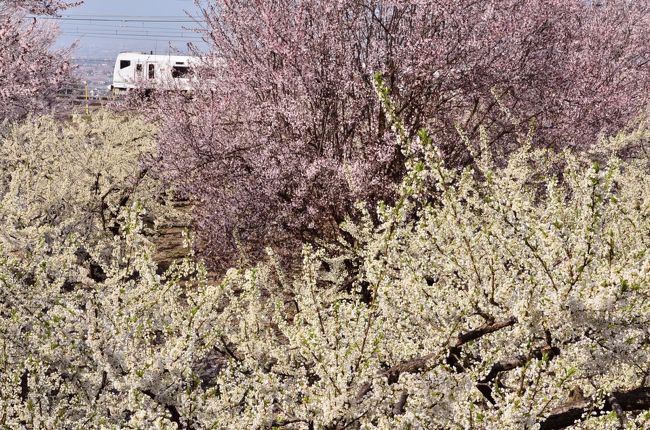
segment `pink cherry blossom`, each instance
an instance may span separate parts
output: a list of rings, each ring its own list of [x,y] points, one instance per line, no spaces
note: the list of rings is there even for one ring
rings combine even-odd
[[[51,0],[1,0],[0,5],[0,120],[21,118],[29,113],[47,110],[55,101],[57,92],[65,82],[70,79],[71,69],[68,50],[58,50],[53,48],[57,32],[55,26],[27,17],[27,13],[42,15],[52,15],[63,9],[79,4],[75,3]]]
[[[411,134],[424,126],[431,130],[451,166],[472,163],[472,156],[457,134],[460,127],[472,142],[484,128],[494,155],[505,155],[518,147],[516,135],[534,129],[537,146],[584,148],[596,141],[599,133],[613,133],[635,117],[647,103],[650,86],[650,26],[649,1],[613,0],[601,5],[580,0],[425,0],[411,1],[385,0],[212,0],[201,3],[201,19],[206,21],[208,53],[199,53],[206,61],[191,97],[167,94],[160,98],[156,114],[161,120],[160,149],[166,175],[184,192],[195,198],[200,247],[215,266],[225,267],[241,259],[260,255],[264,244],[272,244],[282,253],[300,240],[331,236],[356,199],[374,201],[391,198],[393,186],[403,173],[403,154],[389,137],[386,119],[373,91],[371,74],[381,72],[397,105],[397,111]]]

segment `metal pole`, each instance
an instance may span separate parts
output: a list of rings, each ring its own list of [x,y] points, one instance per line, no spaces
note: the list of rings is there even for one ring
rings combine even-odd
[[[85,81],[85,91],[86,109],[86,114],[88,117],[89,113],[89,96],[88,87],[88,83],[89,82]]]

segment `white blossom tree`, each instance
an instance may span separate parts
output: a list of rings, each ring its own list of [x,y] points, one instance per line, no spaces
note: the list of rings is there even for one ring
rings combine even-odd
[[[188,259],[161,274],[152,259],[152,246],[143,231],[143,213],[165,214],[164,207],[155,210],[157,182],[138,182],[140,163],[71,157],[93,136],[94,149],[116,154],[141,141],[107,119],[66,125],[62,134],[51,120],[18,128],[2,142],[3,163],[2,215],[0,264],[0,426],[11,428],[322,429],[469,428],[491,429],[646,428],[650,425],[650,179],[646,160],[623,162],[610,155],[614,149],[637,144],[649,138],[647,123],[603,143],[599,165],[572,154],[530,150],[528,136],[521,136],[522,148],[502,167],[477,154],[477,166],[459,172],[445,168],[434,140],[424,131],[409,140],[380,84],[383,102],[407,161],[407,171],[394,206],[358,207],[362,221],[345,223],[346,237],[317,249],[305,247],[301,274],[284,273],[274,256],[248,270],[231,269],[220,282],[208,282],[203,266]],[[102,170],[99,196],[114,188],[129,190],[127,201],[118,199],[111,231],[90,236],[77,226],[90,222],[102,231],[96,204],[74,204],[77,194],[93,196],[97,169]],[[28,224],[20,221],[19,214],[60,213],[59,219]],[[60,183],[74,172],[82,178],[78,189],[67,195]],[[15,255],[8,243],[33,243],[27,255]],[[80,243],[92,259],[95,269],[78,253]],[[369,214],[376,210],[381,223],[376,227]]]

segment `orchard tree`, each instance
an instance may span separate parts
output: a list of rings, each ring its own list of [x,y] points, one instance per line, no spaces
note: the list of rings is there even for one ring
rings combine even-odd
[[[199,70],[192,98],[166,94],[157,107],[162,125],[159,142],[165,171],[178,186],[195,198],[200,247],[215,266],[225,267],[248,256],[260,255],[264,244],[275,244],[281,255],[301,240],[332,234],[355,200],[389,199],[403,171],[403,155],[387,135],[387,121],[372,91],[371,74],[382,72],[410,133],[424,125],[441,139],[443,155],[454,167],[473,162],[457,133],[458,124],[472,140],[482,125],[487,127],[489,149],[498,156],[517,148],[515,133],[535,129],[535,146],[584,148],[595,141],[597,133],[617,130],[636,116],[647,101],[650,81],[649,2],[616,0],[597,6],[583,0],[405,1],[382,0],[340,1],[304,0],[215,0],[200,2],[209,48],[203,68]]]
[[[122,151],[138,153],[151,145],[150,139],[133,140],[149,128],[142,122],[123,128],[112,116],[61,124],[48,120],[21,126],[2,142],[4,164],[0,226],[0,425],[7,428],[282,429],[294,430],[429,429],[540,430],[571,428],[584,430],[647,429],[650,425],[650,182],[647,159],[628,163],[606,154],[649,142],[648,122],[597,147],[602,165],[572,154],[530,149],[530,139],[503,164],[495,163],[488,153],[476,154],[476,164],[461,171],[447,167],[436,141],[423,131],[411,140],[395,115],[396,108],[386,99],[387,120],[395,126],[398,146],[410,156],[394,204],[356,206],[362,215],[342,225],[348,236],[318,249],[302,247],[303,263],[297,275],[283,271],[274,254],[246,269],[232,269],[217,283],[207,281],[203,266],[187,259],[159,275],[143,225],[142,211],[152,209],[148,181],[135,188],[127,204],[115,206],[119,221],[117,234],[86,236],[75,226],[94,222],[102,232],[93,178],[101,176],[99,196],[112,189],[129,190],[141,167]],[[104,277],[94,276],[75,252],[81,244],[95,257]],[[19,240],[32,245],[27,256],[10,253],[5,245]],[[73,173],[80,175],[80,184],[69,193],[61,187]],[[49,213],[60,213],[57,222],[43,220]],[[33,218],[31,223],[19,222],[22,212]],[[490,144],[485,132],[478,147]]]
[[[4,253],[27,260],[32,259],[40,248],[71,247],[78,265],[95,268],[94,275],[101,273],[98,264],[110,254],[110,241],[121,229],[121,211],[139,202],[141,212],[146,212],[147,229],[150,234],[153,221],[164,219],[163,213],[171,214],[174,210],[160,205],[166,200],[160,185],[143,165],[141,160],[151,154],[154,148],[154,128],[136,118],[100,111],[89,118],[74,116],[63,123],[50,117],[35,118],[23,125],[11,127],[0,144],[0,223],[3,227],[3,233],[0,237],[0,247]],[[80,270],[60,262],[46,264],[54,270]],[[43,237],[47,238],[46,243],[40,243]]]
[[[82,4],[83,1],[48,0],[47,0],[2,0],[2,2],[6,7],[16,9],[22,9],[34,14],[43,15],[56,15],[60,10],[64,10]]]
[[[26,18],[26,13],[41,15],[54,15],[58,11],[81,3],[64,2],[57,0],[0,0],[0,120],[12,120],[20,118],[31,112],[42,111],[54,104],[56,93],[71,76],[71,69],[68,50],[57,50],[53,48],[57,33],[56,27],[33,19]]]

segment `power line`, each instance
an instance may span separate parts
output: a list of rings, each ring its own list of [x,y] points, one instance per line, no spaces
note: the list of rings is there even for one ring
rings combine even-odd
[[[189,34],[186,35],[182,32],[178,32],[174,34],[174,32],[166,33],[162,33],[158,31],[142,31],[126,30],[128,31],[111,30],[69,29],[64,29],[61,34],[77,34],[81,35],[86,34],[113,36],[133,36],[156,37],[172,37],[199,40],[203,40],[202,36]]]
[[[81,18],[59,17],[43,17],[29,16],[28,19],[50,20],[61,21],[74,21],[97,22],[129,22],[152,23],[204,23],[204,20],[184,19],[153,19],[141,18],[137,19],[131,18]]]
[[[174,28],[154,27],[132,26],[118,26],[84,25],[69,25],[60,27],[60,32],[77,32],[81,33],[88,32],[99,32],[109,34],[145,34],[163,34],[167,36],[185,37],[192,38],[201,38],[205,36],[202,31]]]
[[[170,38],[165,36],[152,35],[148,36],[137,36],[106,34],[77,33],[76,33],[61,33],[68,36],[79,36],[85,38],[104,39],[127,40],[151,41],[170,42],[194,42],[201,41],[201,39],[191,39],[174,37]]]
[[[114,14],[78,14],[64,14],[59,16],[66,18],[79,17],[89,18],[88,17],[92,18],[96,17],[101,18],[146,18],[157,19],[168,18],[172,19],[179,18],[191,18],[191,16],[186,14],[180,15],[136,15]]]
[[[88,27],[92,29],[96,28],[117,29],[133,29],[138,30],[142,29],[147,30],[166,30],[178,32],[191,33],[198,33],[204,31],[200,29],[188,28],[175,26],[171,27],[158,26],[132,25],[106,24],[99,24],[95,23],[91,24],[77,24],[72,23],[68,24],[65,24],[60,27],[64,30],[68,30],[81,28]]]

